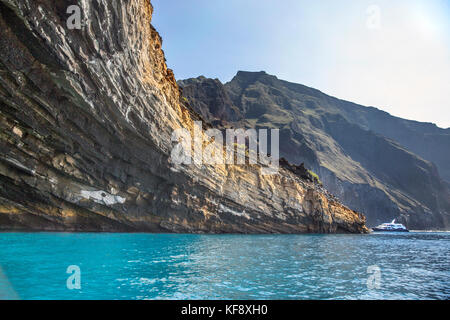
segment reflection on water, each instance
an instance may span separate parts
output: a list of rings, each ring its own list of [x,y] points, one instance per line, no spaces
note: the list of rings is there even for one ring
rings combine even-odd
[[[160,234],[50,233],[0,233],[0,264],[9,281],[0,273],[0,295],[26,299],[425,299],[450,299],[450,233],[377,234],[365,235],[184,235]],[[79,266],[81,271],[81,290],[68,290],[66,283],[69,276],[66,271],[70,265]],[[380,289],[367,289],[368,266],[378,266],[381,272]]]

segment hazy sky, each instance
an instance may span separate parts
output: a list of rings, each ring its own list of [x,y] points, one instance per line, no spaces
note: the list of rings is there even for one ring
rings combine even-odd
[[[436,123],[439,127],[450,128],[450,0],[385,0],[377,1],[355,0],[314,0],[152,0],[155,9],[153,23],[162,36],[168,66],[174,70],[177,80],[202,75],[228,82],[238,70],[253,71],[265,71],[282,79],[307,85],[339,98],[385,110],[394,115],[409,119]]]

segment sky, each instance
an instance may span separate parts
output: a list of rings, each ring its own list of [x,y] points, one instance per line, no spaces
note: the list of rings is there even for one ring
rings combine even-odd
[[[154,12],[152,23],[161,35],[168,66],[173,69],[177,80],[203,75],[212,78],[218,78],[223,82],[230,81],[237,71],[265,71],[281,79],[310,86],[333,96],[367,106],[373,106],[403,118],[425,122],[432,122],[443,128],[450,128],[450,0],[381,0],[377,1],[361,0],[196,0],[152,0]]]

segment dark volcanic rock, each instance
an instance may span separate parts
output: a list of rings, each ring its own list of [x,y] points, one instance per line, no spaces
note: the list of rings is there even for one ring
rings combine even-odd
[[[263,175],[259,165],[175,165],[170,159],[172,131],[179,128],[193,129],[193,121],[200,118],[181,97],[172,72],[166,66],[159,35],[150,24],[153,7],[145,0],[81,1],[82,29],[68,30],[66,9],[73,1],[50,1],[0,0],[0,229],[112,231],[293,233],[300,232],[366,232],[364,216],[349,209],[327,195],[318,185],[304,180],[286,168],[273,175]],[[229,104],[222,93],[212,94],[214,90],[206,87],[200,97]],[[211,115],[222,116],[225,109],[212,109]],[[235,119],[231,113],[229,120]]]
[[[438,128],[434,125],[396,118],[377,109],[364,107],[328,96],[317,90],[298,84],[286,82],[264,72],[240,72],[230,82],[221,86],[214,80],[223,101],[232,101],[232,106],[227,105],[210,105],[210,100],[199,101],[203,95],[197,95],[196,90],[212,80],[203,78],[179,81],[188,100],[193,102],[194,108],[201,108],[203,115],[208,116],[205,104],[211,109],[220,110],[224,118],[228,118],[227,110],[239,109],[243,118],[237,119],[239,123],[251,128],[280,128],[280,155],[293,164],[303,163],[317,173],[326,188],[341,199],[347,205],[366,214],[370,226],[396,218],[410,228],[417,229],[438,228],[447,230],[450,226],[450,203],[449,178],[446,183],[439,174],[447,178],[450,167],[450,131]],[[287,165],[288,170],[293,171],[292,165]]]
[[[305,168],[304,163],[302,163],[299,165],[290,164],[285,158],[280,158],[280,165],[292,172],[303,179],[312,182],[314,182],[314,178],[309,171]]]
[[[178,81],[179,85],[184,88],[183,93],[187,96],[189,96],[189,102],[193,107],[195,111],[202,115],[204,119],[208,119],[213,124],[218,121],[220,124],[228,122],[235,122],[243,118],[239,110],[233,104],[225,90],[221,82],[217,79],[208,79],[202,76],[195,79],[191,79]]]

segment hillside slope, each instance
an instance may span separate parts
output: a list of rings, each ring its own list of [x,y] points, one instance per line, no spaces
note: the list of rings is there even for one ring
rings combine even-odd
[[[351,208],[364,212],[371,226],[396,218],[413,229],[448,228],[450,220],[450,193],[447,183],[438,175],[441,170],[445,173],[450,162],[449,151],[449,131],[431,125],[396,118],[374,108],[365,107],[331,97],[315,89],[281,80],[264,72],[240,72],[228,83],[222,84],[217,80],[202,77],[179,81],[183,94],[197,111],[207,116],[209,121],[228,126],[242,125],[254,128],[280,128],[280,154],[294,164],[304,163],[318,173],[326,188],[336,195]],[[231,115],[225,114],[224,109],[233,110]],[[433,160],[441,165],[438,170]],[[217,96],[220,91],[220,99],[210,99]]]

